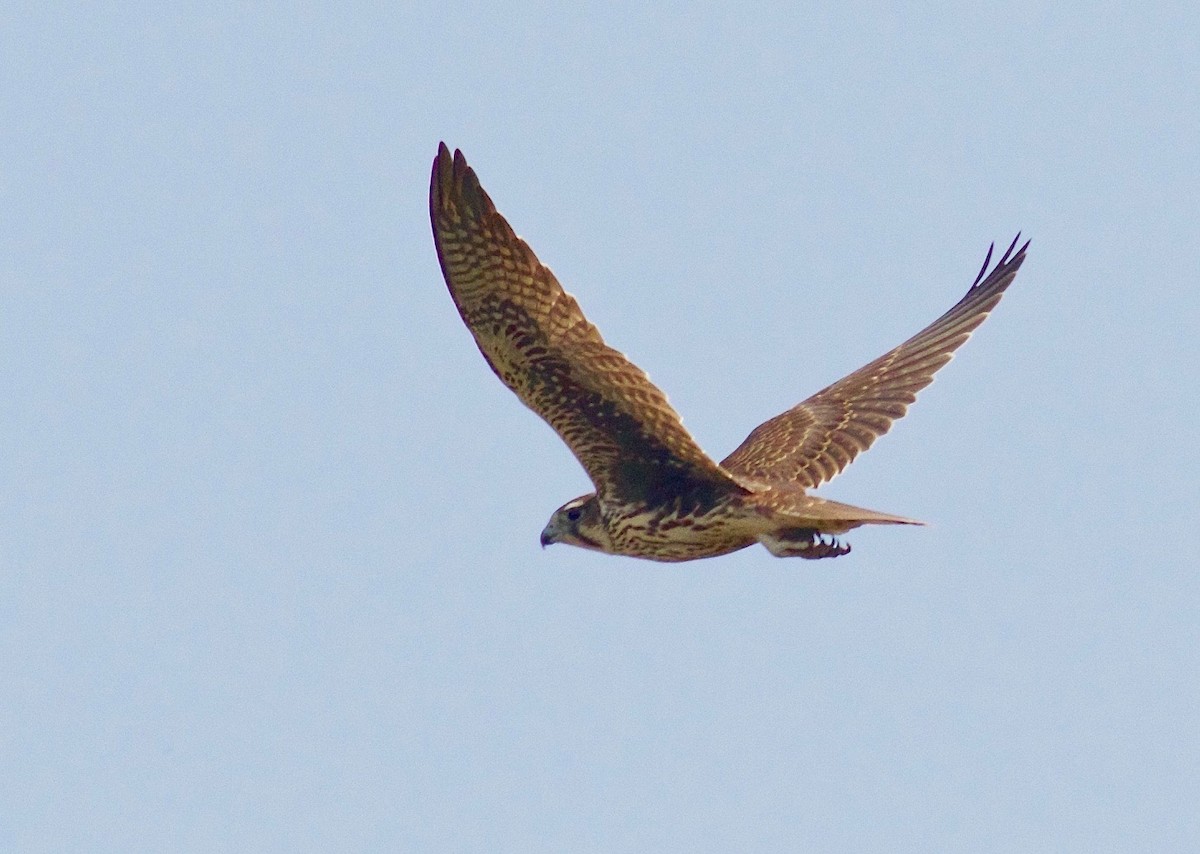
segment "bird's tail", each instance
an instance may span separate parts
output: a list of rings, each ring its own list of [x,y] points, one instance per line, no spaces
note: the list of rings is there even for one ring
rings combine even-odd
[[[860,507],[809,495],[805,495],[795,508],[785,508],[780,514],[798,527],[810,527],[823,532],[832,533],[841,533],[867,524],[926,525],[922,521]]]

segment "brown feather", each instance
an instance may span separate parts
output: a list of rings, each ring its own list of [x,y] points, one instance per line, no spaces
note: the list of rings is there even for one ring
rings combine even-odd
[[[443,143],[433,164],[430,193],[430,213],[438,255],[447,286],[464,321],[493,371],[524,403],[553,427],[583,466],[602,497],[623,500],[657,501],[663,496],[693,495],[699,505],[710,505],[723,493],[745,491],[700,449],[662,393],[637,366],[605,343],[578,305],[497,210],[459,150],[452,157]]]
[[[803,491],[835,476],[889,428],[999,301],[1023,261],[1027,244],[1013,254],[1017,240],[987,277],[991,250],[972,288],[956,306],[909,341],[759,427],[719,466],[701,451],[663,395],[633,363],[607,345],[570,296],[498,212],[459,151],[452,156],[443,143],[433,164],[429,208],[440,265],[454,302],[490,367],[517,396],[555,429],[587,471],[598,491],[560,506],[542,533],[542,544],[559,542],[660,561],[680,561],[725,554],[759,542],[779,557],[828,558],[846,554],[850,547],[827,537],[868,524],[922,524],[914,520],[820,499]]]
[[[992,254],[991,248],[977,279],[964,297],[939,319],[901,345],[783,413],[758,426],[720,465],[735,474],[768,481],[784,481],[809,489],[835,477],[904,415],[919,391],[931,383],[935,374],[996,306],[1024,260],[1028,241],[1013,255],[1019,235],[989,275],[983,278]]]

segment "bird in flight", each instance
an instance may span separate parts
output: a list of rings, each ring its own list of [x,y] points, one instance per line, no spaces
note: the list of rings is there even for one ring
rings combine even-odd
[[[882,436],[999,302],[1025,258],[1028,241],[1017,250],[1019,235],[990,272],[991,248],[973,285],[956,305],[908,341],[754,429],[739,447],[718,464],[701,450],[663,394],[636,365],[606,343],[573,299],[498,211],[459,150],[452,156],[443,142],[432,165],[430,215],[439,262],[451,296],[485,359],[502,382],[556,431],[586,471],[596,491],[569,501],[555,511],[541,535],[541,544],[563,543],[608,553],[669,562],[720,556],[761,542],[775,557],[832,558],[851,551],[836,536],[866,524],[923,524],[915,520],[816,497],[805,492],[833,478]]]

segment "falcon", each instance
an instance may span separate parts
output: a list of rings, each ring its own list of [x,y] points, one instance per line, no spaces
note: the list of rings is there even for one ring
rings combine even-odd
[[[837,536],[864,525],[920,525],[916,520],[820,498],[806,492],[835,477],[888,430],[998,303],[1025,259],[1028,241],[1017,250],[1019,235],[990,272],[991,248],[973,285],[956,305],[908,341],[754,429],[739,447],[718,464],[701,450],[663,394],[636,365],[606,343],[575,301],[498,211],[460,150],[452,156],[443,142],[433,163],[430,191],[430,216],[439,263],[453,301],[488,364],[504,384],[556,431],[585,470],[596,491],[570,500],[556,510],[541,534],[541,544],[563,543],[607,553],[668,562],[720,556],[760,543],[775,557],[833,558],[851,551]]]

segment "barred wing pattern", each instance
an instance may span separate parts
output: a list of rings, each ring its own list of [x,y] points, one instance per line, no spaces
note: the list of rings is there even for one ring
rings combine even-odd
[[[984,278],[993,253],[991,248],[973,285],[957,304],[927,328],[893,350],[754,429],[748,438],[720,464],[732,473],[769,481],[784,481],[811,489],[835,477],[904,415],[918,392],[932,382],[935,372],[952,358],[954,351],[963,344],[999,302],[1025,258],[1028,241],[1015,252],[1019,234],[993,270]]]
[[[493,371],[524,403],[553,427],[583,466],[601,496],[632,500],[696,489],[744,491],[737,483],[700,449],[662,393],[636,365],[605,343],[597,329],[586,320],[578,305],[497,210],[459,150],[452,157],[443,142],[433,165],[430,193],[430,213],[441,270],[460,313]]]

